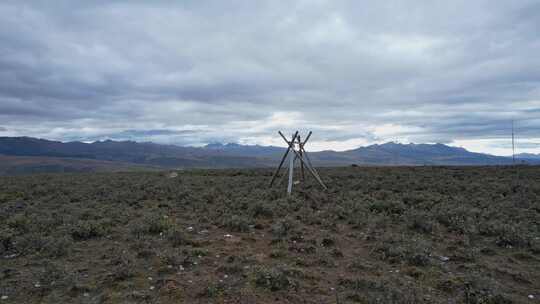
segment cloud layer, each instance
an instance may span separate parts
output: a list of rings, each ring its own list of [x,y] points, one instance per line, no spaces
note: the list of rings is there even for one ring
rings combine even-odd
[[[520,152],[540,152],[540,4],[536,1],[453,1],[446,3],[427,1],[387,1],[383,3],[350,1],[198,1],[87,1],[8,1],[0,4],[0,135],[26,135],[62,140],[131,139],[186,145],[198,145],[214,141],[268,144],[282,144],[275,131],[314,130],[312,149],[345,149],[364,144],[386,141],[449,143],[488,153],[509,154],[511,125],[514,119]]]

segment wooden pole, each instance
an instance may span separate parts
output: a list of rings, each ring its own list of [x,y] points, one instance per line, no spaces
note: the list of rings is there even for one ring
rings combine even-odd
[[[315,178],[321,185],[324,189],[328,189],[327,188],[318,174],[318,173],[314,167],[313,166],[309,157],[307,153],[304,149],[303,153],[304,151],[303,155],[305,156],[306,160],[307,161],[306,166],[310,171]]]
[[[302,144],[302,149],[303,147],[307,142],[312,134],[312,131],[310,131],[307,136],[303,143]]]
[[[305,161],[304,160],[295,149],[291,149],[292,152],[296,155],[297,155],[300,160],[308,169],[308,170],[312,175],[320,184],[326,191],[327,187],[324,184],[320,178],[317,173],[315,173],[313,168],[311,166],[307,165]],[[287,141],[286,139],[281,132],[279,132],[282,137],[285,141]]]
[[[272,186],[275,180],[275,179],[279,173],[286,158],[291,148],[291,144],[295,139],[298,134],[298,131],[294,134],[292,139],[290,143],[286,138],[285,138],[281,132],[282,131],[277,132],[283,137],[288,144],[288,148],[284,155],[283,156],[277,169],[274,174],[270,183],[270,187]]]
[[[307,142],[312,134],[311,130],[303,141],[297,131],[293,134],[293,138],[289,141],[280,130],[278,133],[288,145],[288,147],[282,158],[280,163],[270,182],[270,187],[272,186],[282,167],[287,157],[289,157],[289,168],[287,192],[289,196],[292,192],[292,188],[294,183],[294,168],[296,159],[300,159],[301,179],[305,180],[305,167],[309,172],[326,191],[328,189],[322,180],[315,168],[314,168],[308,155],[304,148],[304,146]],[[285,173],[280,180],[281,182],[285,177]]]
[[[298,142],[300,155],[300,157],[303,157],[303,145],[299,134],[297,138]],[[300,163],[301,175],[301,180],[304,181],[305,179],[304,164],[302,163]]]

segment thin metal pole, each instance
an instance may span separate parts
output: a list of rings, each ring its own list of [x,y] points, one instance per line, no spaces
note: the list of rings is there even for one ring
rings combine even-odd
[[[295,156],[291,154],[289,158],[289,175],[287,193],[290,195],[292,191],[293,180],[293,176],[294,160]]]
[[[515,165],[515,149],[514,132],[514,120],[512,120],[512,162],[513,160],[512,164]]]

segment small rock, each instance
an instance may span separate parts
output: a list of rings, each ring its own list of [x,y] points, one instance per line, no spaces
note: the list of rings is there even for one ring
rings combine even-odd
[[[230,234],[225,234],[224,237],[226,238],[230,238],[233,236]]]
[[[174,172],[170,172],[172,173],[168,174],[168,178],[176,178],[178,175],[178,173]]]
[[[150,290],[154,290],[155,288],[155,286],[150,286]]]
[[[40,283],[38,282],[37,284],[36,282],[34,286],[37,288],[41,287]]]
[[[530,294],[531,295],[528,295],[529,300],[530,299],[534,299],[535,298],[534,295]]]
[[[2,297],[1,295],[1,300],[7,300],[8,298],[8,296],[7,295],[3,295]]]
[[[186,230],[191,232],[192,231],[195,229],[191,226],[190,226],[186,228]]]
[[[89,297],[89,293],[88,292],[84,292],[86,293],[83,293],[84,298],[85,297]]]
[[[444,262],[446,262],[450,260],[450,258],[445,256],[440,256],[439,259]]]
[[[148,277],[148,280],[151,281],[152,281],[153,278],[152,277]]]

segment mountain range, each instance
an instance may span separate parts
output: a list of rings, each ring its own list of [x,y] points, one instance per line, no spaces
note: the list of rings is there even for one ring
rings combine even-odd
[[[214,143],[201,147],[187,147],[144,142],[104,140],[90,143],[78,142],[63,142],[27,137],[0,137],[0,174],[5,175],[32,172],[65,172],[135,170],[202,168],[232,168],[275,167],[285,151],[284,147]],[[310,152],[310,158],[315,166],[380,165],[507,165],[512,163],[512,158],[472,152],[462,148],[439,144],[405,144],[389,142],[384,144],[376,144],[342,152],[332,151]],[[533,164],[540,164],[540,155],[532,154],[517,154],[518,161]]]

